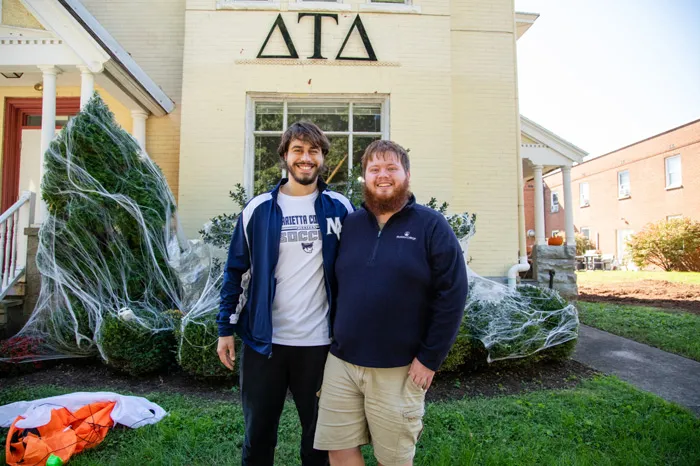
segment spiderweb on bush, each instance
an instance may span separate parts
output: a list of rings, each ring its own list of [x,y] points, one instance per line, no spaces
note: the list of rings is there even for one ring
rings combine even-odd
[[[573,340],[577,338],[579,323],[577,311],[574,305],[568,303],[554,290],[525,285],[512,289],[505,285],[483,277],[477,274],[467,265],[469,292],[465,310],[465,324],[460,331],[467,331],[470,337],[481,341],[488,353],[487,358],[488,362],[517,358],[523,358]],[[469,239],[475,234],[475,215],[455,214],[446,217],[461,243],[466,258]],[[444,213],[447,207],[444,203],[440,210]],[[465,353],[463,362],[469,357]]]
[[[117,125],[112,114],[96,93],[86,106],[59,134],[45,154],[45,175],[42,181],[42,196],[48,206],[48,216],[40,226],[37,265],[43,278],[37,305],[28,322],[17,336],[38,342],[38,350],[13,360],[35,360],[99,354],[109,362],[108,337],[101,333],[107,322],[115,322],[121,327],[109,343],[126,358],[135,352],[118,339],[130,334],[132,338],[172,332],[177,319],[170,310],[176,309],[185,314],[202,307],[215,307],[219,295],[210,273],[210,249],[200,241],[187,241],[178,222],[174,198],[161,171],[132,137]],[[154,351],[167,353],[170,349],[156,347]]]

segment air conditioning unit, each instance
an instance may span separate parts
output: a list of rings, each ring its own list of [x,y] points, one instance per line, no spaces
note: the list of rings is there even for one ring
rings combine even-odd
[[[559,205],[557,204],[551,206],[551,213],[555,213],[559,212]]]

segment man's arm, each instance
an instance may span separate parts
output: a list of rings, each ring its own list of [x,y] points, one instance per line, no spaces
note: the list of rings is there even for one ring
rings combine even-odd
[[[231,315],[235,314],[241,293],[243,292],[241,285],[242,277],[250,268],[250,257],[249,250],[244,228],[243,211],[237,221],[232,237],[227,259],[224,270],[224,274],[222,287],[220,295],[221,301],[218,315],[216,321],[218,325],[218,333],[220,337],[232,336],[234,332],[235,324],[230,321]]]
[[[462,321],[468,290],[466,267],[462,250],[456,237],[444,217],[440,216],[432,234],[430,242],[429,261],[431,268],[432,292],[427,327],[417,357],[418,362],[432,371],[437,371],[447,355],[456,338]]]

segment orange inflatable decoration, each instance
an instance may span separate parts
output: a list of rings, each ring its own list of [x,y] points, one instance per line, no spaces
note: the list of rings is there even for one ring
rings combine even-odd
[[[52,409],[50,422],[40,427],[25,429],[16,427],[17,422],[25,418],[20,416],[13,423],[8,434],[6,445],[6,461],[10,466],[44,465],[52,454],[59,457],[65,464],[72,455],[93,447],[101,443],[114,423],[111,414],[116,402],[112,401],[107,401],[87,404],[73,413],[66,408]]]

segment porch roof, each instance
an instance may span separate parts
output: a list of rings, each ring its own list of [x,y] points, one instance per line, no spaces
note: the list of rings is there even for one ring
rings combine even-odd
[[[542,165],[544,174],[557,170],[564,165],[569,167],[582,162],[587,153],[583,150],[522,115],[520,117],[522,134],[535,143],[522,143],[520,149],[523,162],[523,175],[525,179],[533,178],[532,166],[537,165]]]
[[[139,106],[157,116],[162,116],[173,111],[175,104],[83,5],[79,0],[21,0],[22,4],[46,30],[4,27],[0,43],[0,48],[4,49],[0,56],[0,66],[4,70],[14,67],[19,71],[26,71],[40,65],[71,66],[86,66],[92,73],[101,73],[115,89],[119,89]]]

